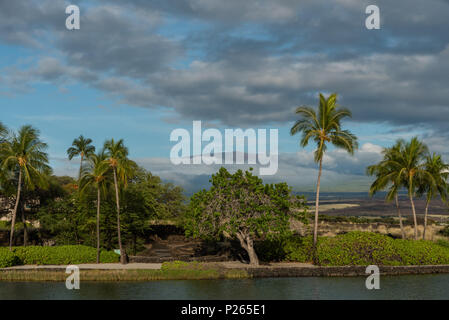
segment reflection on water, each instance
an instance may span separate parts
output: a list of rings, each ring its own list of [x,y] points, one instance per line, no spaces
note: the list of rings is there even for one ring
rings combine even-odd
[[[277,299],[283,300],[292,299],[413,299],[449,299],[449,275],[441,274],[437,275],[431,275],[387,276],[381,277],[381,290],[366,290],[364,277],[326,277],[282,278],[254,279],[219,280],[156,281],[146,282],[81,282],[81,290],[66,290],[65,283],[21,282],[0,282],[0,300],[9,299],[157,299],[163,300],[168,299]]]

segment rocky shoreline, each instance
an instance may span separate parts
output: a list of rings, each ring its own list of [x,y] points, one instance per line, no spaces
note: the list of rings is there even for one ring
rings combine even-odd
[[[275,263],[253,267],[235,261],[218,263],[202,263],[198,273],[194,279],[216,279],[233,278],[227,275],[239,275],[235,278],[267,278],[290,277],[344,277],[367,276],[366,270],[366,266],[315,266],[311,264],[293,263]],[[97,265],[93,264],[85,265],[80,265],[81,274],[86,273],[86,274],[95,273],[89,276],[89,280],[96,281],[101,281],[110,274],[121,274],[121,276],[116,278],[117,281],[124,280],[146,281],[147,280],[159,280],[159,277],[149,278],[145,272],[154,274],[158,272],[164,272],[161,268],[161,264],[151,263],[145,264],[131,264],[127,265],[115,264],[111,264]],[[10,275],[14,273],[24,276],[31,282],[34,278],[45,281],[49,281],[53,280],[54,274],[65,273],[65,266],[19,266],[8,268],[0,269],[0,281],[11,279]],[[397,275],[416,275],[449,273],[449,265],[415,265],[413,266],[379,266],[381,276],[386,275],[392,276]],[[185,279],[191,279],[189,275],[192,270],[187,269],[183,270],[179,270],[173,278],[168,274],[164,275],[163,279],[175,279],[179,280],[184,279],[183,272],[186,276]],[[209,271],[216,271],[212,278]],[[48,273],[48,277],[41,278],[44,273]],[[132,277],[125,276],[128,272]]]

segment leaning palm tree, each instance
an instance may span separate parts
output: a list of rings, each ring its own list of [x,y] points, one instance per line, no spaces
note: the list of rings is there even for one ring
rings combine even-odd
[[[12,213],[9,249],[12,250],[13,239],[16,217],[22,189],[22,184],[25,183],[28,189],[32,189],[37,185],[45,185],[46,180],[45,177],[52,171],[48,164],[48,156],[46,152],[47,145],[40,140],[38,130],[30,126],[22,126],[17,133],[11,133],[5,144],[1,147],[2,161],[1,168],[10,172],[17,176],[17,193],[15,201],[15,205]]]
[[[291,129],[291,136],[301,131],[302,135],[300,145],[306,148],[311,138],[316,143],[317,147],[314,154],[315,162],[319,163],[319,167],[316,191],[315,213],[314,224],[314,232],[313,243],[315,252],[317,241],[319,204],[320,182],[322,172],[323,156],[327,149],[327,142],[338,148],[342,148],[351,154],[358,148],[357,137],[348,130],[342,130],[341,125],[341,120],[352,115],[350,111],[346,108],[340,107],[337,103],[337,94],[332,94],[326,99],[320,92],[318,109],[316,112],[313,108],[306,106],[301,106],[296,109],[296,114],[300,115],[301,119],[296,122]]]
[[[447,180],[449,176],[449,164],[444,163],[440,155],[433,153],[432,155],[428,155],[424,164],[424,170],[429,174],[424,177],[428,178],[420,182],[420,185],[418,190],[418,194],[422,195],[426,194],[426,202],[424,219],[423,238],[424,240],[425,238],[427,223],[428,211],[431,199],[438,195],[440,196],[443,201],[447,201],[448,191],[448,185]]]
[[[418,238],[418,228],[416,212],[414,201],[418,188],[423,181],[430,181],[433,179],[430,173],[426,169],[423,160],[428,153],[428,147],[423,142],[419,141],[417,137],[413,137],[409,142],[404,143],[400,150],[393,150],[391,158],[384,161],[383,165],[391,166],[395,168],[394,170],[399,171],[398,181],[408,189],[408,195],[411,205],[414,222],[414,237],[416,241]]]
[[[384,190],[389,186],[385,201],[390,201],[394,198],[399,220],[402,239],[405,239],[405,234],[401,212],[399,205],[398,194],[399,189],[404,186],[401,183],[401,172],[397,167],[385,162],[389,160],[394,160],[394,156],[400,151],[404,144],[404,140],[398,140],[394,146],[390,148],[384,148],[383,151],[384,159],[380,163],[373,165],[367,167],[367,174],[373,176],[373,175],[377,177],[370,187],[369,193],[372,196],[378,192]]]
[[[93,154],[89,156],[88,161],[88,165],[83,169],[81,181],[81,192],[83,193],[91,187],[95,188],[97,192],[97,213],[96,222],[97,244],[97,253],[96,262],[99,263],[100,261],[100,219],[101,197],[101,193],[106,194],[106,187],[108,180],[110,167],[106,159],[107,158],[105,153],[102,149],[98,154]]]
[[[105,142],[104,147],[106,151],[107,157],[107,161],[109,165],[112,170],[114,182],[116,200],[117,220],[117,224],[118,240],[120,252],[120,260],[122,264],[127,264],[125,253],[123,249],[121,238],[120,210],[119,184],[125,186],[129,177],[132,175],[135,168],[135,163],[128,159],[128,150],[124,143],[123,139],[116,141],[112,139]]]
[[[90,155],[94,154],[95,150],[95,147],[91,145],[92,141],[93,140],[89,138],[85,139],[83,135],[80,135],[79,137],[73,140],[72,145],[67,151],[68,156],[69,160],[73,160],[72,159],[77,156],[80,156],[80,164],[78,180],[78,185],[80,182],[83,162],[85,158],[90,156]]]

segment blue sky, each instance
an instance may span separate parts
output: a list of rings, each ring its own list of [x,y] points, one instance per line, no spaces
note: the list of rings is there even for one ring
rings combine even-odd
[[[205,184],[214,167],[174,167],[168,160],[171,147],[170,132],[177,127],[191,130],[193,120],[201,120],[205,125],[220,128],[279,128],[280,170],[270,181],[287,181],[298,189],[312,189],[316,179],[316,166],[310,159],[314,147],[298,148],[298,137],[289,136],[289,129],[295,119],[294,107],[305,104],[317,106],[317,92],[339,92],[340,103],[353,111],[353,119],[344,124],[359,137],[360,149],[352,158],[330,148],[323,186],[333,190],[341,183],[354,192],[371,181],[364,174],[364,167],[379,159],[381,148],[392,144],[395,139],[417,135],[428,143],[431,149],[448,156],[446,145],[448,130],[449,37],[447,33],[449,8],[447,1],[433,0],[424,7],[419,1],[375,2],[381,9],[381,29],[368,31],[364,27],[366,1],[339,0],[331,5],[324,1],[305,1],[299,5],[296,1],[206,1],[196,0],[176,1],[72,1],[81,7],[81,30],[71,31],[65,29],[65,8],[70,2],[21,0],[0,3],[0,99],[1,121],[12,129],[29,123],[41,130],[43,140],[47,141],[55,174],[75,175],[77,163],[66,161],[66,150],[79,134],[92,138],[98,147],[108,138],[124,138],[132,158],[164,179],[192,188]]]

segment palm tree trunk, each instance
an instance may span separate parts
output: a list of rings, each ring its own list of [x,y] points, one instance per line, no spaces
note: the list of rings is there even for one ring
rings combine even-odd
[[[84,156],[85,155],[81,154],[80,165],[79,172],[78,183],[80,183],[82,170],[82,166],[84,158]]]
[[[399,222],[401,231],[402,239],[405,239],[405,233],[403,225],[402,217],[399,205],[398,197],[397,193],[395,196],[395,200],[398,214],[399,218]]]
[[[314,226],[313,246],[314,254],[315,256],[318,237],[318,225],[319,205],[319,198],[320,186],[320,182],[322,171],[322,157],[320,160],[319,166],[319,170],[317,182],[316,195],[315,209]]]
[[[117,215],[117,221],[118,239],[120,254],[120,262],[123,264],[127,264],[126,260],[125,253],[123,250],[121,239],[121,235],[120,216],[120,210],[119,195],[117,179],[116,169],[115,167],[113,168],[114,180],[116,197]]]
[[[96,262],[97,264],[100,263],[100,208],[101,194],[100,189],[98,186],[97,195],[97,226],[96,230],[97,240],[97,255]]]
[[[20,167],[19,170],[19,175],[17,193],[15,205],[12,216],[11,225],[10,239],[9,248],[11,252],[12,250],[13,238],[14,234],[15,224],[17,211],[20,200],[21,191],[22,177],[22,171]]]
[[[429,198],[426,202],[425,212],[424,219],[423,237],[423,240],[425,240],[425,236],[426,232],[427,222],[428,210],[430,202],[430,200]]]
[[[24,214],[25,209],[24,206],[21,206],[21,217],[23,225],[23,233],[24,231],[23,238],[23,246],[26,247],[27,245],[28,236],[28,232],[26,224],[25,213]]]
[[[78,195],[81,191],[81,182],[82,166],[84,158],[84,155],[81,153],[80,165],[78,179]]]
[[[416,213],[413,197],[412,193],[409,190],[409,194],[412,210],[414,222],[414,236],[415,240],[418,240],[417,226],[418,228]]]

